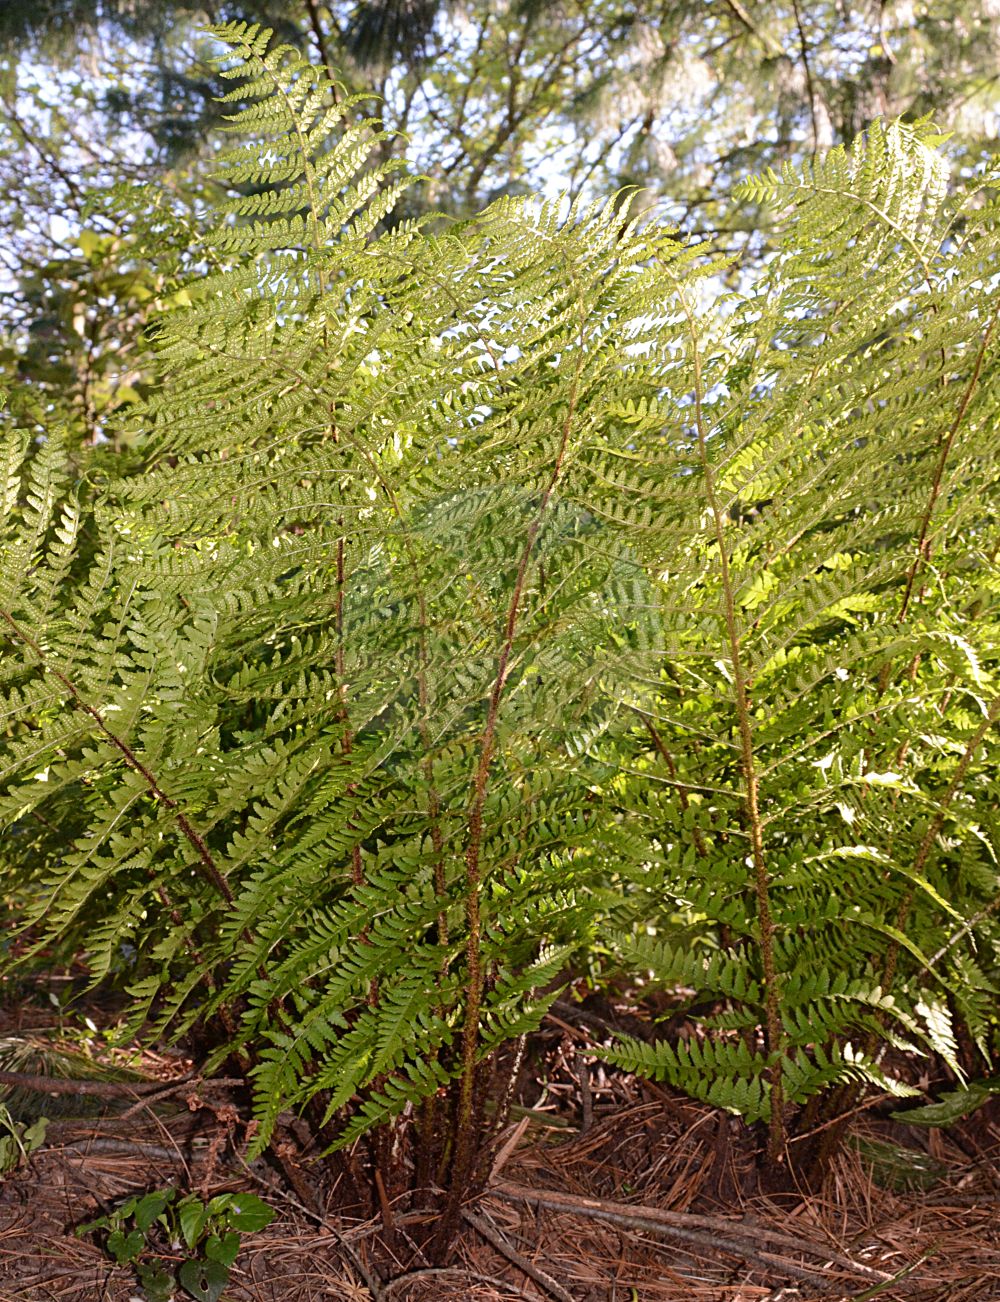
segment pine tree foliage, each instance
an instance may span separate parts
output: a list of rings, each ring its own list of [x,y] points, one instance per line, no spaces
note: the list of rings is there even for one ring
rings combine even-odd
[[[239,144],[219,161],[230,194],[204,249],[205,274],[155,330],[159,386],[130,418],[142,469],[109,479],[68,458],[56,429],[37,439],[5,427],[2,575],[5,873],[41,943],[85,953],[95,983],[114,976],[131,994],[131,1026],[148,1034],[212,1031],[212,1063],[235,1054],[251,1071],[263,1147],[281,1111],[315,1104],[341,1146],[378,1123],[417,1109],[459,1181],[471,1177],[497,1059],[533,1028],[588,952],[710,1007],[686,1042],[619,1043],[607,1057],[769,1125],[779,1147],[788,1108],[841,1083],[892,1084],[886,1045],[956,1059],[958,1029],[992,1054],[997,967],[998,473],[1000,469],[996,173],[954,186],[929,125],[876,125],[851,148],[745,186],[783,216],[784,245],[745,295],[716,298],[723,260],[623,214],[618,199],[586,208],[504,198],[470,223],[385,225],[406,176],[378,160],[381,132],[318,71],[254,26],[216,27]],[[424,1102],[450,1093],[450,1128]]]

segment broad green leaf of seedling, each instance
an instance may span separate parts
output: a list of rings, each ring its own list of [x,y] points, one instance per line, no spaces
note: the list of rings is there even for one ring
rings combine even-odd
[[[176,1211],[177,1219],[184,1242],[188,1248],[194,1248],[200,1240],[210,1217],[210,1209],[197,1198],[192,1196],[182,1200],[177,1206]]]
[[[240,1232],[254,1232],[265,1228],[274,1219],[275,1211],[259,1198],[251,1194],[238,1194],[236,1195],[222,1195],[230,1201],[226,1210],[226,1220],[231,1227]]]
[[[178,1274],[178,1279],[183,1288],[198,1302],[217,1302],[221,1295],[229,1278],[229,1268],[216,1260],[209,1259],[201,1261],[188,1260],[181,1265]]]
[[[207,1239],[204,1246],[204,1251],[206,1258],[217,1261],[228,1268],[232,1266],[238,1253],[240,1244],[240,1236],[238,1232],[231,1230],[220,1235],[214,1234]]]
[[[107,1248],[119,1264],[135,1261],[143,1249],[145,1242],[145,1236],[140,1230],[134,1230],[126,1234],[122,1229],[115,1229],[108,1235]]]

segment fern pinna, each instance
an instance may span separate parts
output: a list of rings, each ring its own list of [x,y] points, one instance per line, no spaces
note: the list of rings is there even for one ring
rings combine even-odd
[[[239,141],[218,165],[229,194],[204,242],[205,274],[155,329],[158,388],[129,418],[136,457],[115,474],[63,453],[58,430],[5,430],[3,627],[5,873],[38,942],[85,955],[95,983],[114,976],[129,988],[133,1033],[199,1036],[213,1064],[235,1056],[251,1074],[262,1148],[283,1109],[309,1108],[333,1148],[405,1114],[413,1119],[418,1182],[450,1180],[453,1214],[505,1120],[517,1047],[588,952],[710,1004],[687,1042],[619,1043],[606,1056],[768,1124],[777,1160],[790,1110],[833,1086],[872,1081],[894,1089],[882,1045],[934,1050],[960,1068],[954,1028],[994,1053],[996,741],[997,234],[987,175],[952,195],[941,153],[927,126],[876,126],[852,150],[747,186],[787,212],[785,245],[753,287],[719,299],[728,264],[651,222],[628,221],[617,200],[587,208],[505,198],[469,224],[394,220],[405,174],[379,159],[380,126],[270,33],[241,24],[215,28]]]

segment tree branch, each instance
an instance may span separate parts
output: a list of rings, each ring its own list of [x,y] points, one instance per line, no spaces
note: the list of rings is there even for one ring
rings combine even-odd
[[[792,0],[792,7],[799,40],[801,58],[806,80],[813,140],[813,154],[819,153],[819,131],[816,107],[816,92],[810,63],[808,46],[800,10],[797,0]]]
[[[319,11],[319,7],[315,0],[305,0],[305,6],[310,27],[315,40],[319,56],[332,82],[335,80],[334,68]],[[334,91],[335,102],[338,97],[335,86]]]

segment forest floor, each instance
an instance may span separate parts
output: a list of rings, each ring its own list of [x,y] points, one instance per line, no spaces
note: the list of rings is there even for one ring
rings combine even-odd
[[[482,1200],[466,1212],[454,1262],[446,1269],[429,1269],[414,1241],[428,1217],[405,1200],[388,1199],[377,1217],[353,1205],[343,1178],[333,1179],[312,1158],[307,1134],[291,1120],[283,1136],[281,1165],[242,1161],[247,1131],[239,1096],[213,1084],[182,1080],[192,1065],[181,1057],[148,1053],[128,1056],[129,1066],[164,1084],[156,1095],[123,1095],[114,1102],[82,1094],[15,1091],[6,1098],[11,1111],[50,1117],[46,1141],[0,1183],[0,1302],[124,1302],[141,1298],[132,1270],[114,1265],[93,1235],[76,1237],[73,1229],[129,1195],[171,1186],[206,1197],[228,1191],[254,1192],[278,1211],[268,1229],[243,1236],[224,1302],[508,1302],[813,1302],[983,1302],[1000,1298],[1000,1107],[994,1102],[945,1132],[902,1124],[887,1115],[893,1104],[874,1099],[854,1116],[852,1131],[818,1192],[760,1193],[750,1134],[738,1119],[665,1090],[601,1068],[585,1056],[590,1034],[559,1004],[532,1042],[527,1089]],[[117,1057],[99,1033],[100,1009],[76,1009],[71,1017],[30,999],[0,1011],[0,1069],[52,1070],[53,1046],[64,1046],[106,1068]]]

